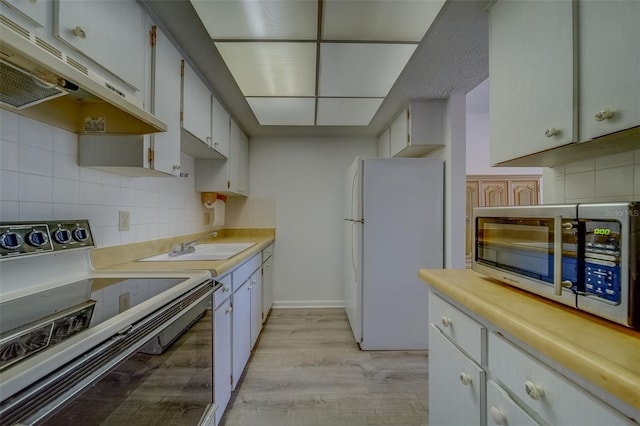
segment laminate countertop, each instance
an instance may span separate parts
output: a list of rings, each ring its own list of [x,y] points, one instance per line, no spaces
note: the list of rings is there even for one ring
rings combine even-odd
[[[640,331],[630,329],[518,289],[487,277],[469,269],[455,269],[433,270],[421,269],[417,275],[439,293],[447,297],[570,371],[636,409],[640,411]]]
[[[239,231],[228,230],[218,231],[219,236],[201,240],[196,244],[225,243],[243,243],[254,242],[254,245],[225,260],[189,261],[139,261],[141,259],[168,252],[174,244],[192,240],[199,237],[206,236],[206,233],[197,234],[180,237],[155,240],[110,247],[101,248],[92,250],[90,254],[93,268],[98,271],[140,271],[145,272],[199,270],[208,270],[213,277],[219,277],[260,252],[275,241],[275,230],[271,229]]]

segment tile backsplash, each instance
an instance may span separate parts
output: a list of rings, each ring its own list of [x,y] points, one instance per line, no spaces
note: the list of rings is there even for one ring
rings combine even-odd
[[[640,149],[636,151],[602,157],[597,159],[572,163],[545,170],[545,204],[571,202],[599,202],[640,200]]]
[[[77,135],[4,110],[0,110],[0,221],[22,221],[85,218],[89,219],[97,244],[103,247],[204,231],[209,227],[204,225],[203,215],[204,209],[194,185],[194,159],[183,154],[181,160],[182,171],[190,173],[187,178],[161,177],[148,177],[134,178],[78,167],[77,162]],[[125,232],[118,231],[119,210],[130,211],[130,230]]]

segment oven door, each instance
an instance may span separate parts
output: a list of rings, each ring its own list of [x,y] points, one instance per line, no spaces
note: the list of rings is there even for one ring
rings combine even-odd
[[[575,306],[575,294],[577,283],[581,281],[578,265],[579,255],[579,232],[575,205],[564,205],[560,206],[506,207],[474,208],[474,232],[475,240],[472,264],[472,269],[512,285],[571,306]]]
[[[3,402],[2,415],[3,423],[58,425],[83,424],[118,425],[162,425],[166,424],[207,425],[214,423],[215,409],[213,402],[213,321],[211,311],[213,292],[218,284],[208,280],[139,321],[131,325],[113,337],[18,394],[10,401]]]

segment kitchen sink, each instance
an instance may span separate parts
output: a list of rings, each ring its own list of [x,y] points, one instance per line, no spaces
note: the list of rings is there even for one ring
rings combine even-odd
[[[195,251],[176,256],[170,256],[169,253],[164,253],[139,260],[141,261],[197,261],[220,260],[225,260],[255,245],[257,243],[214,243],[212,244],[201,244],[195,245]]]

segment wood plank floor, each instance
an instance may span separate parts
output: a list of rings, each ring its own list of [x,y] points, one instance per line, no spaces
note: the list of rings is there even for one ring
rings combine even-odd
[[[353,338],[344,309],[273,309],[270,315],[243,376],[221,421],[224,426],[294,426],[427,425],[427,351],[360,351]]]

